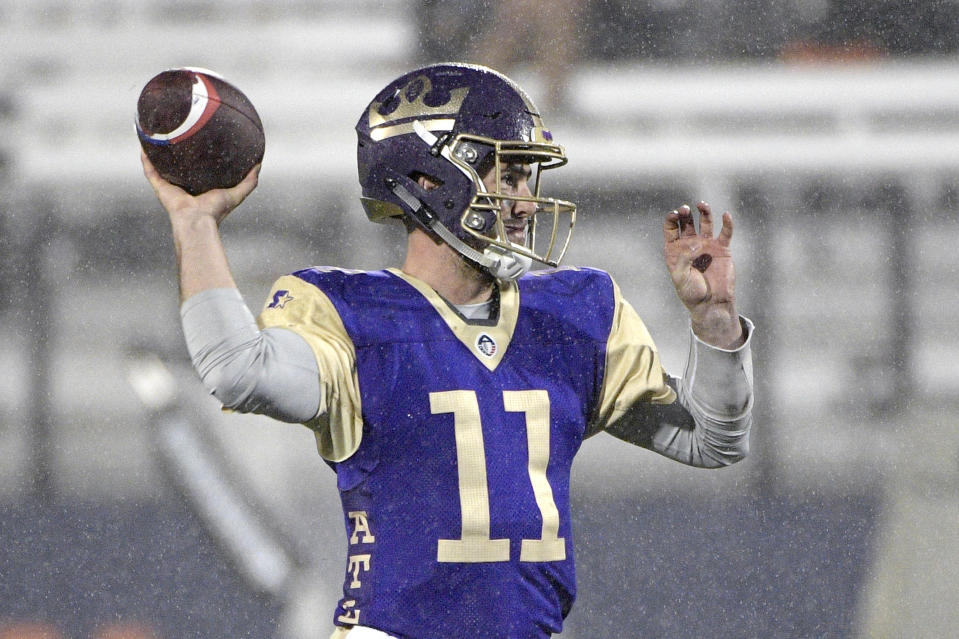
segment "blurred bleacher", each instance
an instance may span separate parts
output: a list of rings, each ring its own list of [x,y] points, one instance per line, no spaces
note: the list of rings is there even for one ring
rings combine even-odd
[[[943,35],[938,50],[928,34],[947,32],[956,3],[936,3],[913,47],[886,42],[879,14],[898,15],[900,3],[849,3],[752,0],[757,36],[749,38],[726,2],[708,3],[715,20],[694,21],[697,2],[594,2],[587,56],[568,71],[568,102],[545,117],[572,160],[556,179],[555,193],[580,203],[581,215],[568,262],[608,268],[649,325],[669,368],[678,372],[686,356],[685,318],[660,262],[661,215],[680,204],[701,199],[734,212],[741,311],[756,319],[757,422],[751,459],[720,474],[696,473],[601,437],[586,444],[574,475],[581,506],[583,607],[593,619],[604,614],[601,574],[629,555],[603,528],[627,535],[616,515],[626,502],[640,554],[665,553],[656,536],[689,526],[685,542],[698,548],[716,533],[744,536],[723,548],[738,557],[747,582],[765,568],[756,590],[739,582],[732,592],[766,601],[768,612],[735,613],[738,601],[724,599],[705,612],[726,617],[725,629],[774,636],[852,636],[853,626],[887,603],[882,584],[863,596],[862,583],[925,561],[943,546],[898,555],[896,567],[865,565],[874,549],[897,544],[898,533],[880,534],[880,502],[923,504],[933,486],[946,491],[959,483],[959,447],[952,426],[959,412],[959,343],[950,322],[959,301],[959,255],[948,240],[959,230],[959,60]],[[186,65],[213,68],[241,87],[258,107],[268,136],[260,187],[223,229],[241,291],[256,310],[274,277],[313,262],[371,269],[396,263],[400,254],[394,229],[369,226],[357,202],[353,125],[364,105],[387,81],[418,62],[455,56],[456,46],[435,42],[423,14],[441,16],[457,3],[402,0],[75,0],[0,0],[0,236],[0,368],[0,496],[7,534],[18,535],[17,518],[42,542],[78,503],[85,516],[117,520],[117,528],[75,533],[119,542],[121,530],[147,541],[163,526],[129,526],[153,508],[193,534],[199,525],[184,513],[158,461],[152,412],[132,392],[127,374],[132,353],[157,351],[182,381],[179,404],[210,432],[257,496],[269,502],[292,533],[318,552],[314,569],[329,588],[308,593],[278,623],[287,628],[326,624],[331,610],[303,610],[336,594],[341,528],[333,479],[317,458],[309,432],[254,417],[222,417],[188,368],[178,322],[175,275],[166,221],[142,175],[132,120],[136,98],[146,80],[163,68]],[[796,43],[815,35],[842,40],[820,27],[853,5],[870,7],[876,49],[859,45],[851,61],[820,60]],[[0,601],[0,618],[47,609],[61,621],[70,613],[37,597],[17,603],[10,584]],[[529,63],[510,71],[535,97],[546,92],[541,73]],[[784,569],[782,561],[799,562],[810,545],[832,558],[799,575]],[[681,636],[676,618],[646,610],[648,632]],[[283,617],[255,594],[239,614]],[[690,570],[703,567],[677,549],[654,567],[668,572],[671,557]],[[806,623],[788,592],[823,615],[818,625]],[[675,575],[663,581],[667,593],[701,592]],[[586,636],[587,612],[573,613],[569,635]],[[770,574],[781,577],[793,589],[770,598]],[[787,617],[802,633],[777,632],[776,615]],[[955,539],[930,524],[929,534],[956,549]],[[623,26],[648,18],[644,40]],[[193,551],[172,548],[166,561],[180,561]],[[176,623],[173,614],[155,617],[166,631]],[[771,524],[770,519],[789,521],[792,537]],[[616,574],[611,582],[627,589],[630,574]],[[84,632],[96,625],[92,613],[81,618]],[[709,517],[688,516],[683,508],[696,506]],[[604,636],[623,636],[611,620]],[[714,574],[696,587],[725,582]],[[177,588],[174,576],[156,586]],[[106,551],[87,545],[88,557]]]

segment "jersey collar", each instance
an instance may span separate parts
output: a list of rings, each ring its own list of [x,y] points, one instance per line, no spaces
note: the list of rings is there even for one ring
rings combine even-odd
[[[405,273],[397,268],[388,268],[387,271],[405,281],[422,294],[441,317],[458,340],[490,371],[495,370],[505,354],[513,335],[517,321],[519,309],[519,292],[517,284],[513,281],[497,280],[499,299],[499,308],[498,317],[487,320],[468,321],[464,318],[431,287],[421,280]]]

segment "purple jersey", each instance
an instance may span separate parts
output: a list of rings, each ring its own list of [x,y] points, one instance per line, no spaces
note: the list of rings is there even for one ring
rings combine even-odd
[[[353,343],[362,408],[362,440],[354,454],[335,464],[347,529],[348,555],[344,592],[335,616],[338,625],[360,624],[379,628],[399,637],[421,639],[453,637],[531,639],[558,633],[576,595],[569,504],[569,470],[596,404],[604,373],[605,348],[614,315],[613,282],[600,271],[567,269],[526,276],[518,282],[518,300],[512,313],[501,306],[498,319],[471,323],[440,310],[409,283],[393,273],[309,269],[294,275],[320,289],[331,301]],[[455,333],[456,321],[473,325],[469,343]],[[505,284],[500,299],[517,293]],[[503,332],[496,325],[516,322]],[[493,369],[485,358],[496,359]]]

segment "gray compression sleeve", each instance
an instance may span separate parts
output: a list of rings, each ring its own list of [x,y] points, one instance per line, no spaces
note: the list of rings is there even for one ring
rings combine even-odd
[[[320,392],[318,368],[312,350],[303,338],[292,331],[280,328],[269,328],[261,331],[237,289],[223,288],[204,291],[189,298],[181,307],[181,319],[188,349],[194,367],[206,387],[226,407],[237,411],[263,414],[285,422],[304,423],[315,417],[319,408]]]
[[[754,328],[751,321],[741,317],[746,342],[735,350],[718,349],[703,342],[690,332],[690,350],[683,378],[670,377],[669,382],[677,392],[678,401],[668,405],[643,404],[635,407],[623,419],[606,430],[616,437],[650,449],[683,463],[700,467],[717,467],[729,465],[745,457],[748,452],[749,434],[752,422],[753,378],[750,342]]]

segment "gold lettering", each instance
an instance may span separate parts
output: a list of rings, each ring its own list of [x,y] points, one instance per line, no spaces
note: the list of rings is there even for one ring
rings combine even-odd
[[[355,545],[363,543],[375,543],[375,538],[369,526],[368,517],[366,511],[349,511],[348,516],[353,522],[353,532],[349,541],[350,545]]]
[[[341,615],[336,619],[339,621],[348,624],[355,625],[359,624],[360,609],[355,608],[356,602],[355,600],[346,600],[341,603],[345,613]]]
[[[351,555],[348,559],[348,571],[352,573],[353,579],[348,587],[353,590],[362,586],[361,582],[359,578],[361,572],[369,572],[371,555],[369,554]]]

